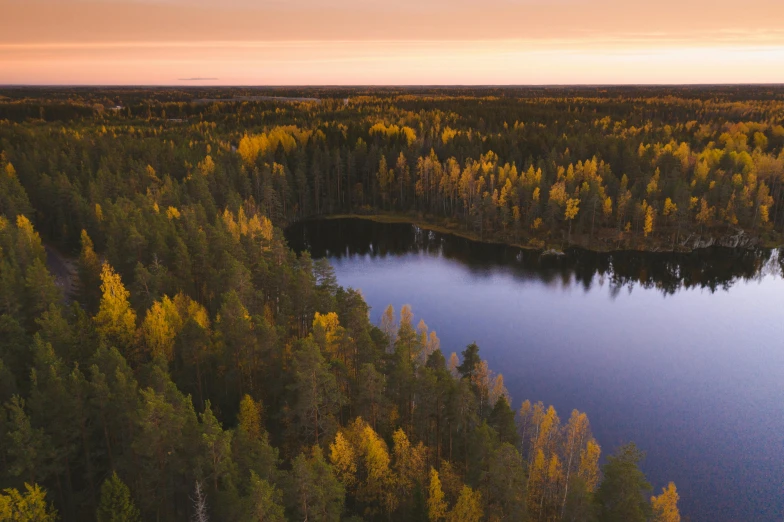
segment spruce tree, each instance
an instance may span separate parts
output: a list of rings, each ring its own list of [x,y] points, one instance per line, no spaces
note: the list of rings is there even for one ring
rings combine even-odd
[[[515,421],[515,414],[507,402],[506,397],[500,396],[496,402],[489,416],[489,425],[494,428],[498,434],[500,441],[508,443],[516,447],[519,442],[519,435],[517,431],[517,427]]]

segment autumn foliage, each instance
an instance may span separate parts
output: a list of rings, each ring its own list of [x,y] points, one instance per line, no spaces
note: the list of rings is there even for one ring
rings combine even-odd
[[[757,237],[777,238],[782,226],[781,151],[784,133],[777,117],[780,101],[732,101],[724,93],[664,98],[664,93],[633,93],[595,97],[573,92],[441,92],[323,91],[322,101],[194,101],[192,91],[119,89],[20,90],[0,100],[0,521],[161,520],[422,520],[460,522],[516,520],[630,520],[628,513],[678,522],[678,495],[673,484],[651,499],[635,448],[624,447],[600,470],[601,452],[585,413],[576,411],[563,423],[554,408],[510,396],[502,376],[480,357],[480,346],[442,347],[438,336],[409,306],[385,311],[380,325],[371,324],[368,306],[358,291],[340,287],[328,262],[289,250],[280,227],[300,219],[324,214],[388,212],[441,221],[475,234],[521,244],[530,241],[673,241],[691,234],[719,235],[736,226]]]

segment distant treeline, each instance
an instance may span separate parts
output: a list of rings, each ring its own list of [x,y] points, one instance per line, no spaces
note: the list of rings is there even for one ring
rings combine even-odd
[[[537,247],[574,243],[596,248],[686,249],[716,243],[733,246],[780,243],[784,220],[784,125],[784,88],[760,86],[699,88],[508,88],[428,90],[279,89],[270,91],[193,89],[119,90],[6,91],[8,99],[0,104],[0,116],[21,124],[6,131],[8,157],[24,177],[31,171],[52,176],[51,167],[70,173],[77,167],[64,158],[55,166],[23,145],[45,141],[56,150],[65,146],[79,154],[97,150],[117,167],[141,148],[163,183],[167,175],[179,181],[208,160],[215,181],[247,179],[236,188],[243,199],[251,198],[275,224],[286,224],[303,217],[339,213],[395,213],[465,231],[478,237]],[[236,97],[317,97],[323,102],[230,101]],[[42,122],[69,122],[68,127],[41,127]],[[199,103],[204,97],[227,98],[228,102]],[[12,161],[17,153],[30,164]]]

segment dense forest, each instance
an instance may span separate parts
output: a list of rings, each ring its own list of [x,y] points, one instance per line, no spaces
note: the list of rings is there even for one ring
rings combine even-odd
[[[478,345],[442,348],[437,335],[407,307],[386,310],[379,325],[370,324],[367,304],[356,290],[340,288],[329,263],[289,249],[281,229],[298,220],[321,215],[364,214],[429,223],[472,236],[537,247],[575,243],[596,248],[686,249],[714,242],[776,243],[784,226],[784,90],[775,87],[715,88],[501,89],[193,89],[4,89],[0,96],[0,520],[186,521],[191,520],[653,521],[679,521],[675,484],[654,492],[639,467],[644,455],[632,442],[603,457],[586,415],[575,410],[562,421],[553,407],[509,397],[502,378],[481,359]]]
[[[67,90],[55,91],[6,90],[0,117],[15,123],[9,145],[18,154],[21,138],[68,150],[72,161],[90,151],[143,146],[162,185],[167,174],[177,180],[200,168],[222,184],[225,177],[235,183],[240,197],[252,199],[276,225],[311,216],[343,214],[383,215],[435,226],[472,237],[538,248],[576,244],[595,249],[685,250],[708,245],[745,246],[780,244],[784,221],[784,89],[764,86],[700,88],[464,89],[368,89],[198,90]],[[51,134],[56,121],[60,135]],[[61,172],[75,167],[59,164]],[[80,231],[68,230],[72,240]]]

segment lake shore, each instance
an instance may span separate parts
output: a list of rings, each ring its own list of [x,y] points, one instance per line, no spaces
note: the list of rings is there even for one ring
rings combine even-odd
[[[527,250],[561,252],[567,248],[576,247],[596,252],[637,251],[644,252],[672,252],[687,253],[695,250],[717,246],[721,247],[750,249],[759,248],[782,248],[784,244],[779,240],[764,240],[760,237],[751,235],[739,228],[734,235],[729,234],[721,236],[695,236],[683,233],[677,245],[673,240],[654,235],[650,238],[628,237],[620,238],[607,236],[606,230],[600,231],[592,242],[587,234],[573,235],[570,242],[566,239],[558,240],[551,238],[529,237],[527,243],[496,235],[484,236],[463,228],[455,222],[434,221],[420,215],[393,213],[372,213],[368,214],[344,213],[313,217],[306,220],[360,219],[382,223],[397,223],[410,224],[423,229],[464,238],[473,241],[489,244],[499,244]]]
[[[525,398],[552,403],[557,411],[585,410],[599,444],[609,453],[619,440],[632,440],[649,454],[644,472],[658,490],[670,481],[683,485],[683,511],[695,521],[775,520],[767,515],[781,509],[782,498],[770,477],[780,478],[781,446],[775,443],[782,417],[760,416],[745,406],[751,402],[775,407],[777,383],[781,383],[782,353],[774,348],[782,330],[775,317],[784,287],[777,253],[765,250],[702,249],[684,254],[633,252],[594,253],[574,247],[558,258],[496,245],[471,242],[451,234],[429,233],[406,224],[402,218],[385,216],[371,219],[328,219],[299,222],[289,232],[290,246],[297,252],[309,251],[313,259],[329,259],[339,285],[360,290],[370,308],[371,322],[378,325],[388,304],[398,312],[404,303],[410,305],[416,325],[420,318],[438,335],[444,353],[458,352],[475,340],[491,366],[501,372],[516,409]],[[743,419],[743,424],[758,426],[744,455],[727,455],[725,448],[735,443],[735,433],[723,428],[727,418],[706,413],[723,408],[729,417]],[[715,500],[722,490],[747,500],[732,507],[715,508]],[[739,469],[745,470],[745,481],[733,480]],[[635,422],[628,422],[628,411],[638,411]],[[676,470],[670,462],[682,463]]]

